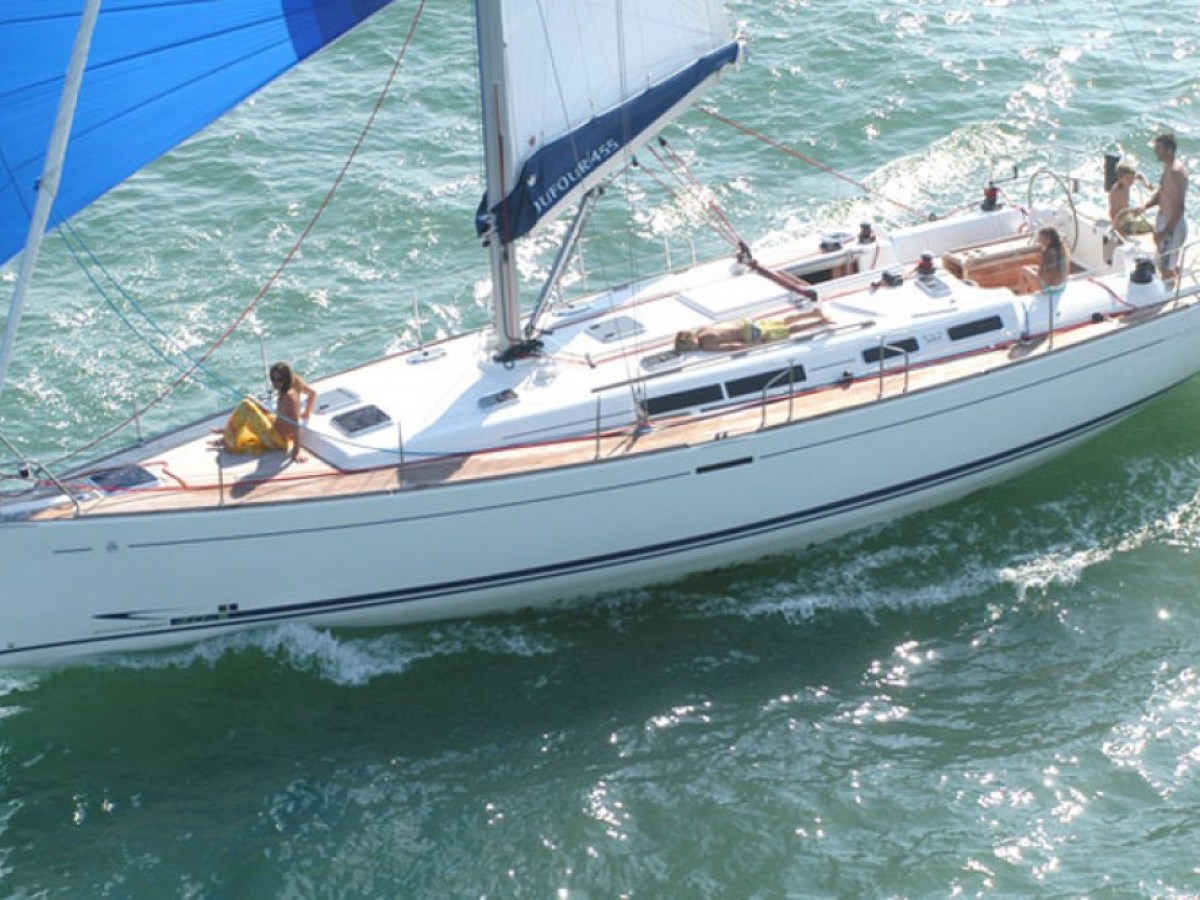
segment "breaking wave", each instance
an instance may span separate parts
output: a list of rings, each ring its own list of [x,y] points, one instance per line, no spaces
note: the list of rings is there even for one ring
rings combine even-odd
[[[221,636],[176,649],[146,654],[126,654],[100,658],[91,664],[103,668],[142,669],[185,669],[197,666],[212,667],[231,656],[258,652],[289,668],[341,686],[360,686],[382,677],[402,675],[422,660],[473,653],[485,653],[517,657],[548,655],[555,651],[555,644],[519,627],[464,622],[431,630],[422,628],[369,635],[330,631],[301,623],[288,623]]]

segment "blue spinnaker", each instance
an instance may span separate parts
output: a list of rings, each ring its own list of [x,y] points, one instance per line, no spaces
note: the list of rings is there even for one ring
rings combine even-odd
[[[392,0],[103,0],[83,81],[60,184],[49,227],[60,224],[132,174],[207,125],[259,89],[388,4]],[[26,241],[36,190],[82,8],[82,0],[9,0],[0,4],[0,265],[18,253]]]

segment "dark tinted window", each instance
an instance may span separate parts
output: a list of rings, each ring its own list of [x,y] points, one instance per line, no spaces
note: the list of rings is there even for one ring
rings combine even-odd
[[[948,329],[948,336],[955,341],[961,340],[981,334],[1002,329],[1003,323],[999,315],[953,326]]]
[[[863,352],[863,358],[865,362],[870,363],[878,362],[881,357],[888,358],[899,356],[904,352],[915,353],[919,348],[916,338],[905,338],[905,339],[889,341],[887,346],[881,347],[877,346],[869,348]]]
[[[752,393],[759,393],[765,388],[767,384],[772,383],[772,388],[786,388],[789,383],[788,369],[784,368],[744,377],[726,382],[725,387],[730,397],[737,397]],[[791,378],[797,383],[805,381],[806,375],[802,364],[791,367]]]
[[[716,384],[656,397],[647,398],[643,405],[646,412],[651,415],[681,410],[719,401],[724,399],[720,386]]]

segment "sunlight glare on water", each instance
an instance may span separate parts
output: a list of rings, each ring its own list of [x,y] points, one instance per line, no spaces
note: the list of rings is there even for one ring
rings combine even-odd
[[[358,634],[287,625],[154,654],[113,657],[48,672],[11,672],[0,679],[0,888],[6,896],[805,897],[1045,896],[1180,897],[1199,895],[1200,585],[1200,389],[1193,382],[1048,467],[948,506],[766,561],[534,614]],[[1148,141],[1159,127],[1172,126],[1195,173],[1200,21],[1184,7],[1089,2],[742,2],[731,5],[752,40],[750,61],[703,103],[810,159],[785,155],[697,110],[665,133],[709,193],[671,198],[644,177],[621,178],[597,216],[572,283],[582,288],[729,251],[698,219],[711,197],[756,247],[869,221],[899,224],[975,202],[987,176],[1010,177],[1010,157],[1046,143],[1095,169],[1099,152],[1122,148],[1156,176]],[[36,457],[52,458],[109,428],[171,381],[185,357],[207,349],[254,298],[313,214],[354,143],[407,31],[415,5],[400,4],[111,193],[73,223],[112,280],[100,298],[56,237],[46,243],[0,412],[4,433]],[[262,358],[284,354],[317,376],[487,321],[487,265],[471,225],[482,187],[470,4],[430,4],[377,127],[310,241],[238,333],[213,356],[205,386],[190,383],[143,419],[149,432],[227,407],[231,395],[260,387]],[[561,222],[519,252],[530,285],[551,263]],[[1024,204],[1030,173],[1003,182],[1007,202]]]

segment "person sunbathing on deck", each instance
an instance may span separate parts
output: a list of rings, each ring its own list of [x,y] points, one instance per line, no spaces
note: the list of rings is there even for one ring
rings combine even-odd
[[[290,450],[294,462],[304,462],[305,458],[301,452],[300,425],[309,419],[314,408],[317,394],[286,362],[277,362],[270,367],[270,380],[273,388],[279,392],[276,413],[270,413],[251,397],[244,398],[232,413],[222,433],[224,448],[232,453],[247,454],[258,454],[268,450]]]
[[[706,326],[693,330],[681,330],[676,335],[674,349],[677,354],[694,350],[711,351],[734,350],[785,339],[791,335],[817,323],[826,321],[820,310],[812,309],[791,314],[783,317],[756,321],[745,319],[738,322]]]

